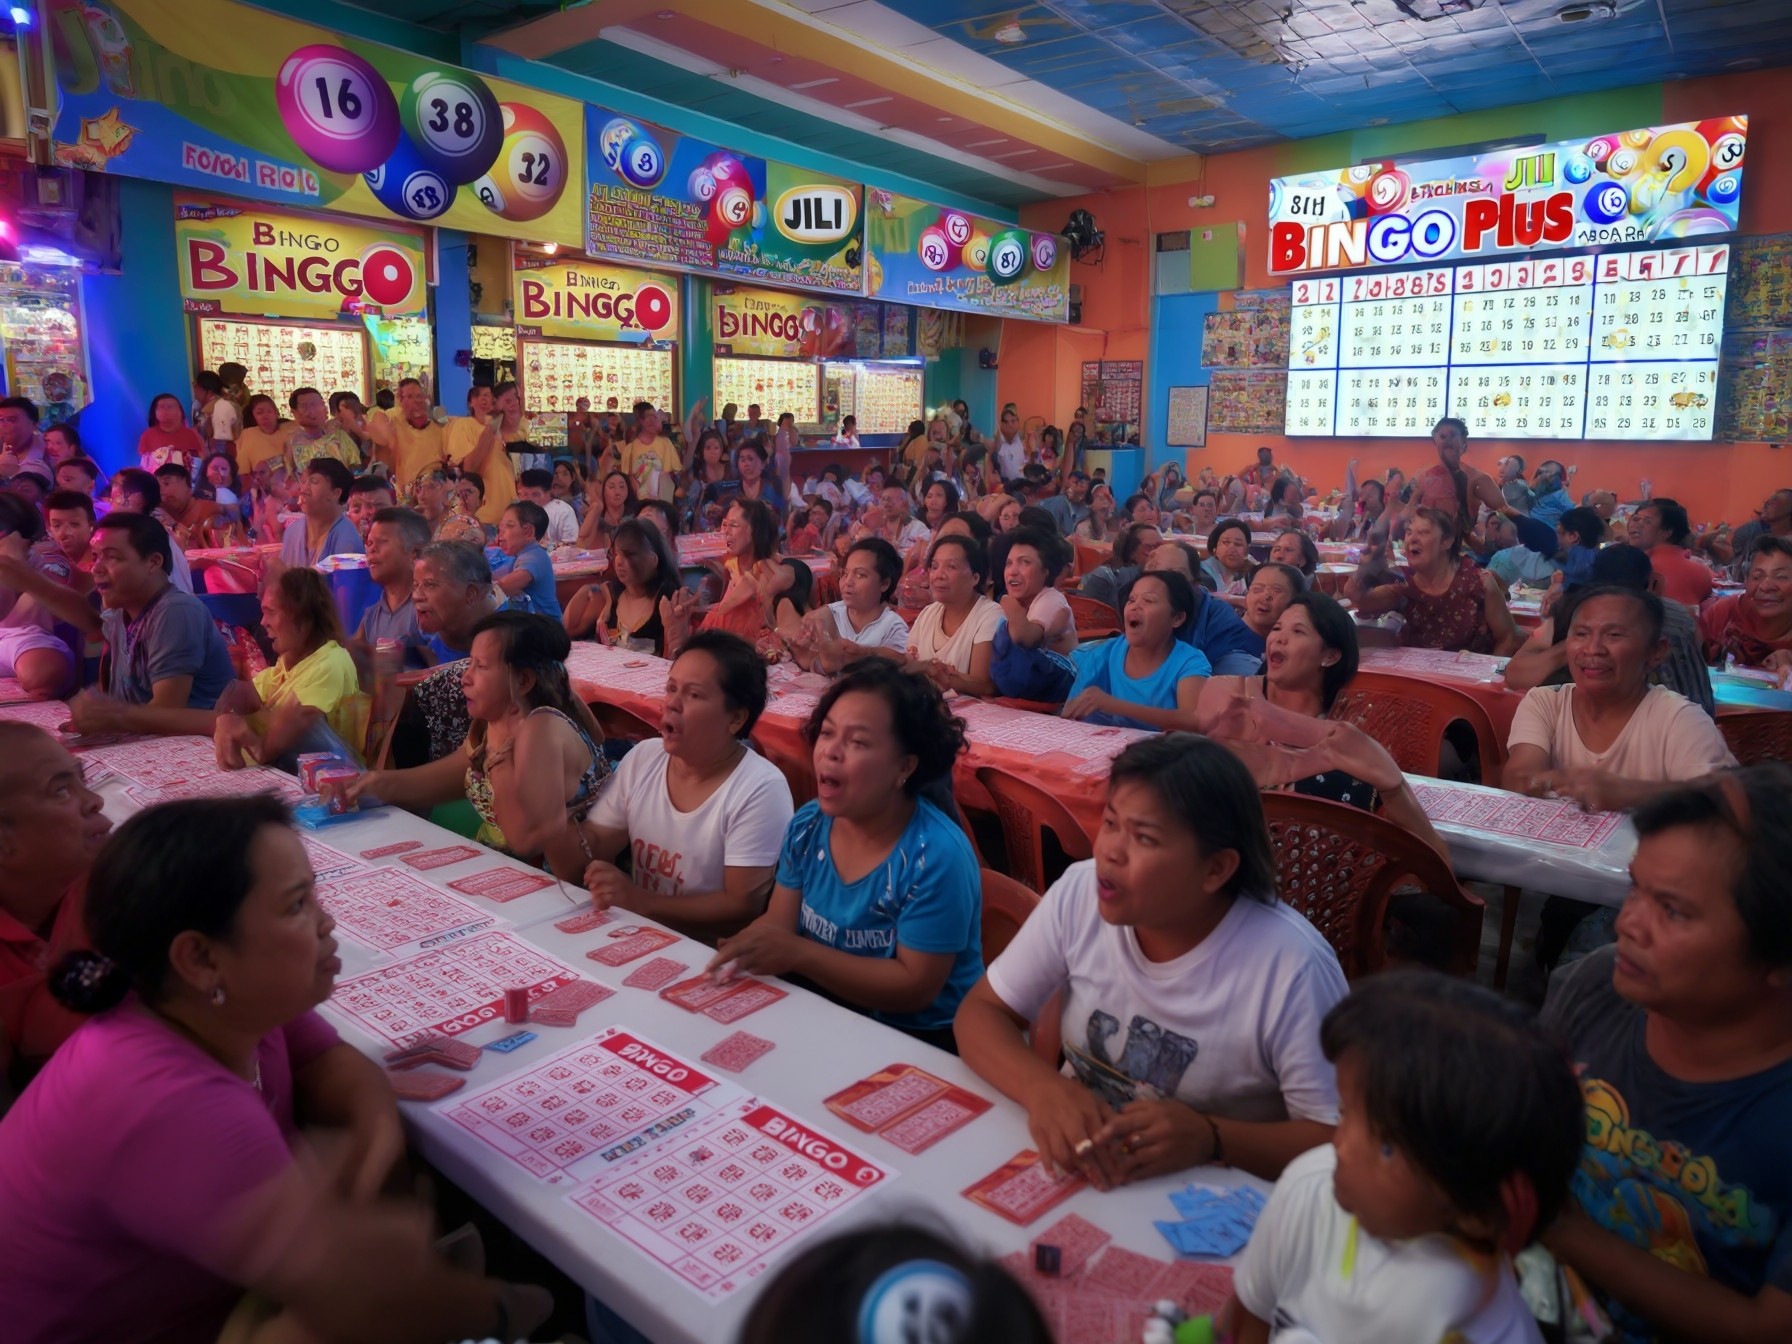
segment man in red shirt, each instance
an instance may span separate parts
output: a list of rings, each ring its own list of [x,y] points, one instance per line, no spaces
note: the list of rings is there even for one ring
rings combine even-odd
[[[110,829],[100,797],[85,785],[81,763],[47,732],[30,724],[0,721],[0,1057],[21,1062],[34,1071],[84,1019],[62,1008],[49,996],[45,975],[66,952],[85,945],[80,898],[88,872]]]
[[[1499,485],[1484,472],[1461,462],[1467,447],[1467,426],[1460,418],[1448,417],[1438,421],[1432,433],[1432,441],[1439,459],[1437,464],[1418,474],[1413,480],[1412,497],[1404,512],[1408,520],[1422,507],[1434,508],[1457,520],[1461,533],[1468,541],[1469,549],[1479,551],[1483,541],[1475,532],[1481,506],[1495,513],[1511,516],[1516,512],[1506,501]]]
[[[1662,595],[1696,610],[1713,592],[1713,574],[1708,566],[1692,557],[1686,546],[1691,530],[1687,510],[1672,498],[1654,498],[1638,506],[1628,520],[1629,543],[1648,553],[1654,573],[1661,579]]]

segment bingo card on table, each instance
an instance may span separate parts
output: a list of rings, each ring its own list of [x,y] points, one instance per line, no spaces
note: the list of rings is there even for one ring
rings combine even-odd
[[[335,873],[326,879],[321,876],[316,888],[319,903],[337,922],[337,932],[374,951],[388,953],[403,948],[426,947],[500,924],[496,916],[458,897],[428,885],[400,869],[385,867]],[[318,857],[313,855],[313,867],[317,871]]]
[[[1522,839],[1582,849],[1596,849],[1618,829],[1624,815],[1610,812],[1585,813],[1573,799],[1528,798],[1519,795],[1421,784],[1414,786],[1414,795],[1429,819],[1514,836]]]
[[[746,1098],[742,1089],[622,1029],[614,1027],[470,1095],[446,1112],[447,1117],[535,1176],[551,1184],[591,1178],[611,1165],[650,1147],[658,1151],[662,1140]]]
[[[568,1198],[692,1289],[710,1300],[718,1300],[775,1267],[800,1240],[837,1221],[837,1214],[896,1175],[828,1134],[759,1099],[749,1098],[727,1106],[721,1113],[624,1160]]]
[[[531,1003],[563,985],[583,979],[578,972],[505,932],[496,930],[408,957],[374,971],[338,983],[329,1005],[373,1034],[396,1045],[407,1045],[418,1035],[431,1031],[451,1036],[502,1018],[506,989],[527,988]]]

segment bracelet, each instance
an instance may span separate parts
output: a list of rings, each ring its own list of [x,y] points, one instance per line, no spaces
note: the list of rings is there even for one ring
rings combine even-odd
[[[1198,1113],[1208,1126],[1212,1142],[1212,1161],[1217,1164],[1226,1165],[1222,1136],[1216,1122],[1210,1113]]]

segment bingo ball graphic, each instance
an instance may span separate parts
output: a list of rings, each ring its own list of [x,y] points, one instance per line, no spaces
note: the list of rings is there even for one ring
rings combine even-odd
[[[649,136],[642,132],[629,141],[622,149],[616,171],[628,184],[642,190],[650,190],[662,181],[666,170],[666,161],[662,148]]]
[[[1591,159],[1582,153],[1570,156],[1565,162],[1563,169],[1563,177],[1571,184],[1578,185],[1589,181],[1594,171],[1594,165]]]
[[[615,118],[608,122],[599,134],[598,141],[600,155],[605,165],[613,171],[620,171],[623,150],[629,142],[639,136],[640,132],[635,124],[624,118]]]
[[[398,104],[386,82],[373,66],[355,53],[336,45],[318,44],[300,48],[287,57],[276,77],[276,103],[284,126],[299,150],[322,168],[341,173],[364,173],[385,162],[401,132]]]
[[[362,252],[360,260],[362,294],[365,299],[386,309],[399,308],[410,298],[417,286],[418,277],[411,258],[403,250],[386,243],[376,243]]]
[[[406,139],[401,137],[386,162],[362,176],[377,200],[396,215],[420,222],[436,218],[447,211],[454,201],[457,188],[425,162],[419,151]]]
[[[746,227],[752,220],[754,199],[749,189],[736,183],[720,188],[711,205],[712,215],[718,223],[730,232]]]
[[[1709,180],[1706,185],[1703,193],[1707,201],[1716,206],[1726,206],[1735,204],[1739,198],[1742,178],[1742,173],[1739,169],[1723,173]]]
[[[923,229],[916,246],[917,255],[924,267],[933,272],[943,272],[950,269],[958,252],[952,245],[943,228],[938,225],[932,225]]]
[[[1607,160],[1619,147],[1619,141],[1614,136],[1602,136],[1589,141],[1584,150],[1585,155],[1597,166],[1604,166]]]
[[[1050,271],[1056,263],[1058,252],[1057,238],[1050,234],[1039,233],[1032,235],[1030,247],[1032,266],[1040,272]]]
[[[1372,216],[1395,212],[1406,204],[1410,195],[1410,178],[1405,172],[1397,168],[1389,168],[1377,173],[1371,180],[1365,194],[1369,212]]]
[[[973,272],[980,273],[984,272],[987,266],[990,238],[979,231],[974,231],[961,250],[960,257],[964,266]]]
[[[500,104],[504,134],[498,159],[489,172],[474,185],[475,194],[489,209],[509,221],[534,220],[554,208],[563,193],[568,175],[567,153],[558,131],[545,115],[530,105],[515,103]]]
[[[1028,236],[1020,230],[1005,230],[992,237],[986,269],[989,276],[997,285],[1009,285],[1019,280],[1027,268],[1029,256]]]
[[[432,71],[418,77],[405,89],[400,108],[405,131],[427,164],[457,186],[475,181],[491,169],[500,152],[505,132],[496,96],[479,76],[467,71]]]
[[[688,194],[694,200],[700,202],[708,202],[715,198],[718,186],[710,169],[704,166],[700,166],[691,173],[688,182]]]
[[[1607,159],[1604,166],[1607,173],[1614,178],[1625,178],[1636,172],[1642,164],[1642,155],[1638,150],[1627,145],[1614,151]]]
[[[1596,186],[1587,193],[1583,201],[1583,209],[1588,219],[1597,224],[1609,224],[1623,218],[1629,204],[1629,193],[1621,183],[1608,182]]]
[[[662,286],[647,282],[636,291],[634,298],[634,324],[647,332],[656,332],[667,326],[674,314],[674,301],[672,295]]]
[[[941,213],[938,224],[954,249],[962,249],[970,242],[976,230],[972,219],[961,211],[947,210]]]

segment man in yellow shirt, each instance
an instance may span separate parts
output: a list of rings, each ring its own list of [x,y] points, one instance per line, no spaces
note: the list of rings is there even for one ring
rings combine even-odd
[[[445,439],[443,427],[431,420],[427,395],[419,379],[407,378],[398,383],[397,406],[392,410],[368,416],[369,430],[377,450],[376,456],[390,467],[396,492],[402,495],[422,472],[438,467],[445,458]]]
[[[478,515],[480,522],[495,526],[516,496],[515,480],[509,457],[501,440],[501,417],[497,411],[493,389],[486,385],[475,385],[468,394],[468,416],[451,418],[445,428],[444,441],[448,461],[465,470],[478,474],[484,482],[483,503]]]
[[[650,402],[643,400],[634,405],[636,433],[621,449],[620,469],[633,480],[638,498],[672,501],[675,490],[675,474],[683,468],[682,459],[672,441],[661,434],[661,418]],[[487,500],[491,498],[488,487]]]

